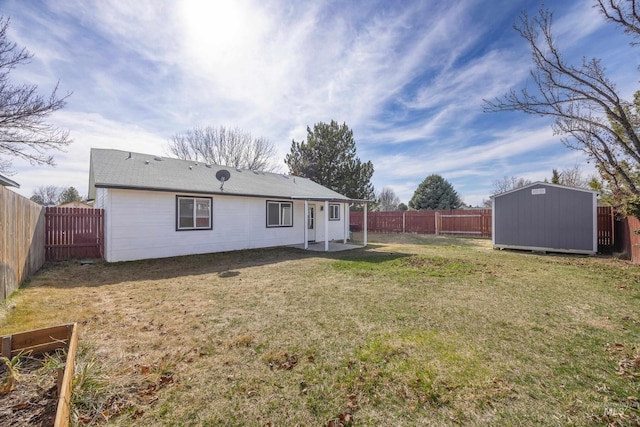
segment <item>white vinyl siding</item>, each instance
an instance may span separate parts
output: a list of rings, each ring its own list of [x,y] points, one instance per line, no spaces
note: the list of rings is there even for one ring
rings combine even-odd
[[[265,227],[265,214],[267,198],[231,196],[213,196],[211,204],[211,229],[188,232],[176,230],[176,196],[185,196],[202,199],[202,195],[152,191],[97,188],[96,207],[105,209],[105,259],[109,262],[126,261],[228,251],[303,244],[304,240],[304,200],[290,202],[290,209],[285,209],[284,217],[286,221],[290,211],[292,227]],[[328,240],[338,240],[344,238],[344,209],[340,221],[329,222]],[[317,207],[317,239],[325,239],[323,213]]]
[[[289,227],[293,226],[293,211],[292,202],[267,201],[267,209],[266,213],[267,217],[267,227]]]

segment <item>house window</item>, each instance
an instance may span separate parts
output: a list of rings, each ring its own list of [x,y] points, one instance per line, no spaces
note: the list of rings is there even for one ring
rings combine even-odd
[[[287,202],[267,201],[267,227],[290,227],[293,225],[292,220],[293,217],[292,202]]]
[[[177,222],[176,226],[177,230],[185,230],[212,229],[211,212],[212,198],[199,198],[195,197],[177,196]]]
[[[340,205],[338,204],[329,204],[329,220],[333,221],[337,221],[340,220]]]

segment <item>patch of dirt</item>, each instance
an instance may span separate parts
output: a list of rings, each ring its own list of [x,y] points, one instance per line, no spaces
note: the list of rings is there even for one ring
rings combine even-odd
[[[12,391],[0,396],[0,426],[53,426],[55,419],[58,399],[57,386],[57,372],[47,372],[42,369],[43,356],[24,357],[18,367],[18,377],[15,383],[15,387]],[[9,370],[4,363],[0,367],[0,379],[5,378]]]
[[[581,305],[571,306],[566,306],[567,312],[571,314],[577,322],[581,322],[593,327],[609,330],[615,330],[616,326],[610,319],[598,316],[593,312],[593,308],[585,303]]]

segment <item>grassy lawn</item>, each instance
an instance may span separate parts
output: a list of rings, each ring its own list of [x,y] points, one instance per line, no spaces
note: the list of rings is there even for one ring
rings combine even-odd
[[[339,426],[420,425],[637,425],[640,421],[640,269],[623,261],[597,257],[547,255],[491,250],[490,241],[395,235],[370,235],[367,249],[327,254],[284,248],[88,266],[70,263],[48,265],[0,308],[0,335],[77,320],[82,344],[77,376],[76,423],[83,425]]]

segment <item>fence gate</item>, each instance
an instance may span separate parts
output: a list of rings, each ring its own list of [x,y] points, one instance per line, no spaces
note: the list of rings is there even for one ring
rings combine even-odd
[[[69,208],[47,207],[45,214],[46,230],[45,253],[47,261],[60,261],[78,258],[103,258],[104,252],[104,213],[103,209],[81,208]]]

